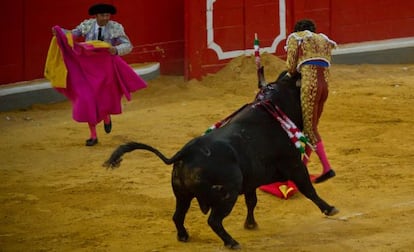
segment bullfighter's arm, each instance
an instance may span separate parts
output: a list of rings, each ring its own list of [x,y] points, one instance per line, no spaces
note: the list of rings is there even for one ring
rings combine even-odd
[[[288,72],[291,75],[293,75],[297,73],[298,55],[299,44],[297,39],[293,36],[289,36],[287,43],[287,55],[286,64]]]

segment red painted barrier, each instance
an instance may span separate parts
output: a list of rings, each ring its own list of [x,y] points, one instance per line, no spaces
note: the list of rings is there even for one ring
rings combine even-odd
[[[3,24],[10,24],[8,25],[4,25],[2,37],[0,40],[0,84],[22,80],[25,80],[24,73],[24,40],[23,31],[24,15],[22,11],[23,9],[23,0],[14,0],[12,1],[4,1],[0,4],[0,8],[3,10],[0,16],[0,22]]]
[[[39,0],[35,1],[27,0],[3,0],[0,5],[3,11],[0,20],[4,25],[2,29],[3,36],[0,42],[0,84],[43,78],[44,63],[51,38],[52,38],[51,27],[57,25],[69,29],[76,27],[83,20],[89,18],[88,9],[97,0],[75,0],[67,1]],[[98,1],[113,4],[117,7],[118,13],[111,18],[122,23],[134,47],[133,52],[123,58],[129,63],[160,62],[160,71],[164,74],[183,74],[184,54],[184,7],[183,0],[153,0],[149,1],[143,0],[127,0],[117,1]]]
[[[185,0],[186,6],[191,6],[191,10],[198,10],[188,13],[186,8],[186,42],[191,44],[186,46],[185,75],[187,79],[200,78],[208,73],[214,73],[224,65],[234,56],[246,54],[252,54],[254,33],[258,33],[261,44],[262,51],[270,52],[282,57],[286,56],[283,48],[285,44],[285,39],[292,30],[296,21],[303,18],[309,18],[314,20],[317,26],[317,31],[327,35],[339,44],[406,37],[414,36],[414,10],[414,3],[400,0],[384,0],[380,1],[364,0],[335,1],[331,0],[255,0],[233,1],[211,0],[194,2],[190,0]],[[206,27],[206,29],[198,29],[194,27]]]
[[[128,63],[159,62],[161,74],[184,75],[186,79],[199,78],[208,73],[215,73],[234,56],[252,53],[254,33],[258,33],[262,50],[284,57],[284,38],[291,32],[295,21],[301,18],[312,18],[316,22],[319,32],[325,33],[339,44],[357,42],[414,36],[414,2],[402,0],[352,0],[344,1],[322,0],[157,0],[114,0],[104,2],[115,4],[119,12],[112,18],[122,23],[134,46],[132,53],[124,57]],[[65,1],[43,0],[3,0],[0,5],[3,11],[0,20],[3,25],[0,43],[0,84],[43,78],[43,69],[47,51],[51,37],[51,27],[56,24],[69,29],[74,27],[84,19],[89,18],[87,11],[90,5],[94,4],[96,0],[77,0]]]

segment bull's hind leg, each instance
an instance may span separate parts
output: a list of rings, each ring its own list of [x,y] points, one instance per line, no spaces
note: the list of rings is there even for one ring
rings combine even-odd
[[[318,206],[322,213],[328,216],[331,216],[336,214],[340,211],[333,206],[331,206],[317,195],[317,193],[311,182],[306,166],[301,162],[300,163],[301,167],[300,168],[295,170],[291,176],[292,181],[295,183],[299,191],[306,197],[311,200]]]
[[[257,199],[256,190],[253,190],[253,191],[245,193],[245,201],[247,208],[247,215],[244,226],[247,229],[253,229],[257,228],[257,224],[255,220],[254,214],[254,210],[257,204]]]
[[[234,249],[239,249],[241,248],[238,242],[232,238],[232,237],[224,228],[222,224],[224,218],[229,215],[232,209],[236,202],[238,194],[236,192],[232,198],[233,199],[229,199],[222,203],[211,208],[211,212],[208,220],[208,224],[217,235],[223,240],[224,244],[227,248]]]
[[[173,216],[173,220],[175,224],[177,231],[177,238],[179,241],[186,242],[188,241],[189,237],[188,233],[184,225],[185,218],[186,214],[187,213],[191,203],[192,198],[190,197],[181,197],[176,195],[176,208],[175,212]]]

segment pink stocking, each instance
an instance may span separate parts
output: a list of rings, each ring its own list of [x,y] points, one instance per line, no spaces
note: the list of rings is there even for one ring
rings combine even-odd
[[[96,127],[96,125],[94,124],[88,123],[88,124],[90,131],[90,138],[95,139],[97,138]]]
[[[107,115],[104,120],[105,125],[106,124],[109,124],[111,120],[111,119],[110,115]]]
[[[323,142],[322,141],[318,141],[320,142],[316,143],[316,149],[315,151],[317,154],[323,167],[323,174],[327,173],[330,169],[331,171],[331,167],[327,158],[324,148]]]

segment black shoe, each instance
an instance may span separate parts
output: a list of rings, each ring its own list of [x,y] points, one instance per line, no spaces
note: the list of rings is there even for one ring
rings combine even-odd
[[[320,183],[325,181],[333,177],[335,177],[336,174],[335,174],[334,170],[330,169],[332,170],[330,170],[326,173],[318,177],[314,180],[314,183]]]
[[[98,143],[98,139],[96,137],[95,139],[91,138],[89,139],[87,139],[86,142],[86,146],[93,146],[97,144]]]
[[[104,123],[104,129],[106,133],[110,133],[112,128],[112,121],[110,120],[108,124]]]

